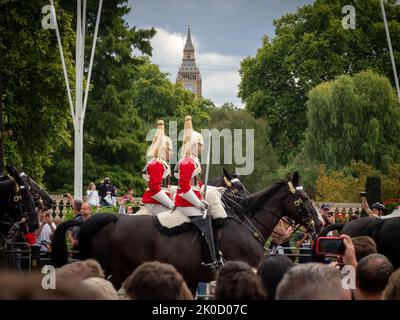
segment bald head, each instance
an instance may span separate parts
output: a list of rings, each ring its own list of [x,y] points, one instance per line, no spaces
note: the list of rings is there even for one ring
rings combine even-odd
[[[393,272],[393,266],[391,262],[383,255],[379,254],[370,254],[359,261],[356,272],[357,284],[358,288],[362,291],[368,293],[378,293],[383,291],[386,286],[388,282],[389,278]]]

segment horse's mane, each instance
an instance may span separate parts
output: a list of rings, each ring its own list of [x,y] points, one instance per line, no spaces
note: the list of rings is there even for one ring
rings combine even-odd
[[[271,197],[281,188],[288,182],[284,180],[274,182],[269,186],[265,189],[255,194],[248,196],[241,196],[226,194],[223,195],[222,199],[226,206],[230,206],[236,204],[240,206],[239,211],[243,211],[242,213],[246,212],[253,213],[258,207],[260,203],[264,203],[266,199]]]
[[[255,212],[253,211],[259,207],[257,207],[260,203],[264,203],[266,199],[270,198],[271,197],[281,188],[285,185],[286,185],[287,181],[283,180],[279,180],[274,182],[269,186],[265,189],[256,193],[256,194],[248,196],[246,199],[246,203],[247,211],[250,212]]]

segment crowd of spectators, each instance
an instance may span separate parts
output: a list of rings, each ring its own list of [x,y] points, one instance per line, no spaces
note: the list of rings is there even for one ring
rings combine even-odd
[[[211,298],[217,300],[400,300],[400,270],[395,271],[391,262],[383,255],[376,253],[376,245],[370,237],[351,238],[345,235],[341,235],[347,250],[334,262],[327,264],[313,262],[297,264],[284,255],[271,255],[264,258],[259,264],[257,269],[242,261],[228,261],[217,272],[214,291]],[[123,288],[117,292],[108,280],[99,263],[92,259],[68,264],[56,270],[57,290],[46,290],[41,287],[41,274],[35,274],[23,277],[14,273],[0,273],[0,299],[90,299],[113,300],[121,299],[144,300],[192,300],[196,298],[177,269],[172,265],[156,261],[144,262],[123,282]],[[344,275],[341,271],[342,266],[352,266],[355,271],[354,287],[344,285]],[[48,223],[45,216],[41,220]]]
[[[314,241],[305,233],[294,234],[294,229],[283,221],[275,229],[270,248],[276,248],[256,266],[251,266],[243,261],[228,261],[218,270],[210,299],[219,300],[400,300],[400,270],[394,270],[392,263],[383,255],[378,253],[377,246],[373,239],[367,236],[352,237],[341,235],[345,249],[343,254],[322,259],[321,262],[311,262],[313,257],[295,259],[285,251],[278,248],[288,242],[290,237],[294,240],[301,256],[302,250],[311,250]],[[190,290],[184,278],[174,266],[156,261],[145,262],[140,266],[125,280],[121,291],[117,292],[108,280],[99,263],[92,259],[68,264],[56,270],[57,290],[43,290],[41,280],[43,275],[34,273],[29,276],[22,276],[17,273],[0,273],[0,299],[97,299],[114,300],[121,299],[144,300],[192,300],[196,298],[196,294]],[[112,205],[107,199],[115,196],[117,191],[107,177],[100,185],[97,192],[95,184],[90,182],[85,201],[75,200],[70,194],[65,194],[72,205],[75,220],[84,221],[90,218],[93,208],[103,204]],[[26,233],[30,244],[39,248],[42,253],[51,252],[51,241],[59,221],[54,221],[50,213],[40,209],[39,214],[39,229]],[[325,226],[336,223],[328,203],[320,206],[320,213]],[[132,206],[125,205],[133,200],[133,189],[128,194],[122,197],[120,210],[121,214],[132,214]],[[73,249],[78,249],[79,227],[72,227],[67,234]],[[346,282],[344,278],[347,273],[342,273],[343,267],[351,267],[354,271],[354,279]],[[332,237],[338,234],[327,234]]]

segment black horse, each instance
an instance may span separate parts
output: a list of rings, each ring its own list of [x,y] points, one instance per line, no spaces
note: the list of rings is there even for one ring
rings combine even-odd
[[[7,166],[7,169],[9,176],[3,177],[2,181],[0,181],[0,193],[1,197],[0,204],[0,221],[2,226],[2,230],[7,230],[11,228],[12,224],[22,220],[27,221],[28,227],[33,230],[39,227],[37,211],[35,204],[34,194],[32,193],[30,181],[29,177],[22,172],[18,171],[14,166]]]
[[[34,196],[31,191],[31,187],[29,182],[29,178],[24,173],[19,171],[14,166],[7,166],[8,176],[2,178],[0,182],[0,248],[5,248],[13,244],[15,237],[22,226],[31,231],[36,230],[39,226],[37,211]]]
[[[131,216],[108,214],[96,214],[83,223],[79,221],[69,221],[62,224],[57,228],[53,240],[53,263],[57,267],[67,263],[67,253],[65,237],[65,231],[72,226],[81,225],[79,236],[81,259],[93,258],[99,261],[106,273],[112,275],[111,280],[117,289],[136,267],[146,261],[156,260],[172,264],[181,272],[190,287],[194,289],[198,282],[209,282],[214,276],[209,270],[202,266],[202,260],[200,234],[196,229],[191,229],[185,233],[170,237],[164,235],[155,228],[154,217],[148,216]],[[245,198],[237,197],[229,200],[237,204],[234,210],[228,210],[229,217],[222,231],[220,242],[220,248],[226,260],[243,260],[256,268],[264,254],[264,244],[278,222],[283,216],[287,216],[296,223],[305,226],[309,232],[320,232],[321,226],[318,214],[307,195],[299,184],[299,176],[296,172],[288,181],[278,181],[263,191]],[[232,197],[230,194],[223,197]]]
[[[37,183],[31,178],[27,177],[29,185],[30,185],[32,194],[33,194],[35,202],[36,207],[37,207],[44,210],[48,210],[52,208],[54,204],[54,201],[46,191]]]
[[[350,237],[365,236],[371,237],[376,243],[378,252],[386,256],[391,261],[395,268],[400,267],[400,217],[387,219],[383,219],[374,217],[366,217],[351,221],[343,226],[341,233],[349,235]]]

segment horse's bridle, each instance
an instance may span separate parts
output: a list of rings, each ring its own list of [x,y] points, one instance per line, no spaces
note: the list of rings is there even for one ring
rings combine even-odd
[[[21,220],[16,222],[12,221],[10,223],[14,224],[16,223],[21,224],[25,222],[29,217],[32,214],[36,213],[36,208],[28,212],[24,210],[22,202],[23,198],[20,192],[22,190],[26,188],[23,184],[21,187],[13,177],[9,177],[14,181],[14,190],[15,192],[14,196],[10,196],[13,198],[12,201],[17,208],[18,208],[21,219]],[[25,175],[22,172],[20,176]]]
[[[223,177],[225,185],[229,188],[232,188],[228,194],[233,195],[231,196],[236,196],[239,192],[239,190],[235,187],[233,187],[233,184],[237,182],[239,182],[246,194],[250,194],[243,184],[242,184],[238,178],[234,178],[230,180],[227,179],[226,176]]]
[[[224,198],[236,206],[240,208],[241,215],[249,224],[248,226],[235,215],[231,218],[241,223],[264,247],[266,240],[258,229],[250,219],[250,218],[258,224],[267,230],[279,235],[276,231],[271,228],[267,226],[253,215],[246,215],[247,210],[239,203],[231,198],[228,197]],[[293,201],[294,206],[298,208],[299,216],[300,214],[301,219],[300,223],[297,224],[289,218],[286,219],[267,207],[263,206],[262,209],[270,213],[278,219],[283,221],[290,226],[294,228],[294,232],[300,229],[304,225],[309,233],[311,224],[309,220],[312,220],[311,215],[309,211],[305,206],[303,201],[300,196]],[[296,190],[304,190],[301,186],[294,188],[294,187],[291,181],[288,182],[289,190],[291,193],[297,195]],[[315,232],[314,227],[312,231]]]

